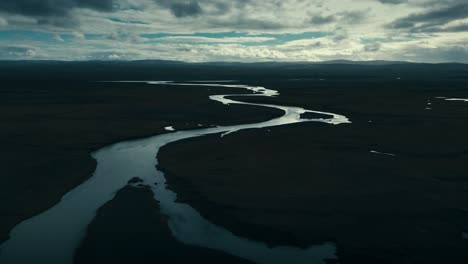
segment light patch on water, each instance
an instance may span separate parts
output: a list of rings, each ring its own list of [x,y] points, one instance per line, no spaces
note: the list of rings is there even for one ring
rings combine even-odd
[[[455,101],[468,102],[468,99],[466,98],[456,98],[440,97],[435,97],[438,99],[444,99],[446,101]]]
[[[371,150],[370,153],[375,154],[382,155],[393,156],[397,156],[394,154],[390,153],[386,153],[373,150]]]
[[[457,101],[468,102],[468,99],[464,98],[447,98],[444,100],[449,101]]]

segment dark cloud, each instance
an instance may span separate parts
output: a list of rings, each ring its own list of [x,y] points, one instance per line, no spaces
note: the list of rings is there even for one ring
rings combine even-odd
[[[59,15],[63,15],[67,13],[69,9],[73,7],[73,2],[69,1],[52,1],[30,0],[20,0],[16,1],[6,0],[0,0],[0,10],[3,12],[32,16],[42,16]]]
[[[361,10],[349,11],[343,12],[339,14],[341,17],[341,21],[347,24],[355,24],[360,23],[366,20],[369,14],[370,10],[371,9],[367,9],[365,10]]]
[[[316,42],[311,45],[313,47],[318,47],[316,48],[321,47],[323,46],[321,42],[319,41]]]
[[[366,20],[369,14],[370,10],[366,9],[367,10],[358,10],[342,12],[338,13],[334,15],[329,15],[325,16],[319,15],[314,15],[310,18],[309,22],[316,25],[322,25],[331,23],[340,21],[338,22],[345,24],[357,24],[362,22]]]
[[[76,26],[78,23],[76,19],[69,14],[74,8],[86,8],[104,12],[109,12],[113,10],[114,6],[114,0],[0,0],[0,13],[9,14],[16,14],[36,18],[39,25],[48,24],[61,27],[67,27]]]
[[[319,15],[315,15],[310,19],[310,23],[318,25],[321,25],[331,23],[336,21],[336,17],[334,15],[324,16]]]
[[[349,35],[347,31],[345,29],[341,28],[337,28],[333,37],[332,38],[333,41],[337,43],[342,41],[348,39]]]
[[[212,4],[214,6],[216,11],[215,12],[216,15],[220,15],[228,13],[231,9],[231,7],[230,3],[226,2],[216,2]]]
[[[153,0],[161,7],[167,9],[176,17],[180,18],[185,17],[193,17],[198,16],[202,14],[215,15],[222,15],[227,13],[233,9],[240,9],[244,8],[247,4],[252,3],[253,0]],[[276,5],[282,4],[279,1]]]
[[[468,32],[468,24],[464,23],[466,24],[462,24],[454,26],[440,27],[435,27],[425,28],[424,31],[426,33],[431,33],[450,32]]]
[[[201,14],[203,12],[198,2],[196,1],[191,1],[187,3],[175,3],[171,4],[170,8],[172,13],[177,17],[197,16]]]
[[[453,21],[468,18],[468,2],[460,2],[453,5],[435,8],[431,8],[430,10],[420,13],[413,14],[396,20],[387,26],[387,27],[395,29],[405,29],[414,32],[433,32],[441,26],[445,25]]]
[[[0,11],[4,12],[9,13],[19,14],[29,16],[63,16],[68,14],[71,9],[76,8],[88,8],[97,10],[102,11],[111,11],[114,5],[113,0],[0,0]]]
[[[461,25],[449,27],[443,30],[440,31],[455,32],[463,32],[467,31],[468,33],[468,24],[463,24]]]
[[[75,3],[76,1],[78,7],[88,8],[96,10],[108,12],[113,10],[115,5],[116,5],[115,0],[76,0]]]
[[[42,16],[40,17],[36,17],[37,24],[40,26],[46,25],[50,25],[58,27],[65,27],[69,28],[78,26],[79,25],[79,21],[74,17],[68,16]]]
[[[285,25],[279,22],[248,18],[242,16],[232,20],[218,20],[214,19],[209,22],[213,28],[229,28],[239,30],[244,30],[248,29],[253,30],[276,30],[285,28]]]
[[[194,0],[156,0],[156,3],[161,7],[169,9],[172,14],[177,17],[184,17],[197,16],[203,13],[203,10],[200,5],[198,1]],[[228,8],[225,6],[219,6],[222,8]]]

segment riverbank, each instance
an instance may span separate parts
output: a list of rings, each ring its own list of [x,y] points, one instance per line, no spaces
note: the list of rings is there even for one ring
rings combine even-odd
[[[240,93],[245,92],[238,89],[195,87],[155,86],[142,83],[99,83],[83,81],[18,81],[2,82],[0,90],[0,103],[2,111],[0,135],[2,146],[0,157],[7,168],[0,178],[0,211],[3,215],[0,219],[0,241],[6,240],[12,227],[18,223],[51,207],[67,192],[91,176],[96,165],[89,153],[106,145],[127,139],[167,133],[165,126],[173,126],[178,130],[219,125],[261,121],[281,115],[282,112],[269,109],[245,106],[226,107],[208,99],[209,95],[229,92]]]
[[[200,143],[189,142],[187,148],[171,144],[167,149],[182,148],[187,158],[182,163],[171,151],[162,154],[163,168],[169,172],[170,187],[178,191],[182,199],[199,210],[211,221],[244,236],[273,244],[306,245],[326,241],[338,242],[341,258],[348,263],[416,262],[422,260],[456,263],[466,258],[460,248],[461,229],[466,232],[465,176],[466,151],[466,108],[464,102],[449,102],[435,97],[468,98],[466,92],[468,73],[465,65],[391,65],[387,66],[280,64],[240,65],[164,65],[139,63],[77,62],[1,62],[0,67],[2,116],[0,121],[3,150],[0,155],[7,169],[0,179],[1,211],[0,240],[6,239],[8,230],[18,222],[50,207],[65,193],[90,176],[96,165],[88,153],[108,144],[167,132],[164,127],[173,126],[177,129],[190,129],[198,126],[262,121],[279,113],[271,113],[271,109],[220,105],[207,99],[209,95],[230,93],[230,89],[152,86],[141,84],[117,84],[93,83],[89,81],[124,79],[143,80],[227,80],[232,79],[247,84],[261,85],[282,92],[278,98],[241,98],[245,100],[302,106],[306,108],[346,114],[354,123],[342,130],[337,127],[317,124],[246,131],[226,136],[224,145],[217,137],[203,137],[199,149],[192,148]],[[128,194],[125,199],[143,201]],[[391,158],[406,157],[394,164]],[[212,174],[202,175],[207,168]]]
[[[166,216],[160,213],[159,204],[153,199],[153,194],[149,188],[139,188],[128,186],[116,193],[115,198],[99,209],[95,218],[89,226],[86,238],[82,243],[75,256],[75,264],[87,263],[85,264],[95,263],[184,263],[193,262],[202,263],[217,263],[238,264],[250,262],[230,256],[220,252],[186,245],[176,240],[169,229]]]
[[[280,90],[281,96],[273,98],[241,98],[246,101],[291,105],[344,114],[354,123],[339,126],[311,123],[238,132],[221,138],[217,135],[175,142],[162,148],[159,154],[160,168],[166,172],[170,188],[179,194],[179,199],[193,206],[207,218],[239,235],[278,245],[293,244],[305,246],[326,241],[336,241],[342,263],[465,263],[468,258],[467,242],[462,235],[468,228],[468,200],[465,195],[468,189],[465,165],[467,161],[468,105],[436,99],[441,87],[414,89],[417,87],[406,84],[393,89],[374,89],[374,85],[388,85],[386,82],[363,82],[364,86],[346,90],[341,86],[315,87],[306,84],[284,87],[280,82],[267,87]],[[450,85],[443,92],[467,99],[467,92]]]

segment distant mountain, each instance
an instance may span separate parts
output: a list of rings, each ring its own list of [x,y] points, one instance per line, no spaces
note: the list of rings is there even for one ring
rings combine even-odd
[[[133,61],[128,61],[126,62],[137,63],[150,65],[153,64],[187,64],[187,62],[171,60],[135,60]],[[123,62],[125,62],[124,60]]]
[[[194,63],[197,64],[201,64],[208,65],[212,64],[219,65],[277,65],[300,65],[331,64],[335,64],[358,65],[383,65],[406,64],[412,64],[411,62],[399,61],[386,61],[382,60],[364,61],[339,60],[331,60],[329,61],[320,61],[316,62],[302,61],[283,62],[277,61],[255,62],[246,63],[242,62],[226,62],[220,61],[214,62],[210,62]]]
[[[411,62],[401,61],[389,61],[381,60],[361,61],[341,60],[333,60],[329,61],[318,62],[315,64],[338,64],[357,65],[385,65],[404,64],[411,64]]]

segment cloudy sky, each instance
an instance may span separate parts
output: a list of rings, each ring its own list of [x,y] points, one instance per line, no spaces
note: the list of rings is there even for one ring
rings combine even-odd
[[[0,59],[109,60],[130,60],[151,59],[178,60],[195,62],[206,61],[319,61],[339,59],[364,60],[400,60],[420,62],[468,62],[468,0],[0,0]]]

